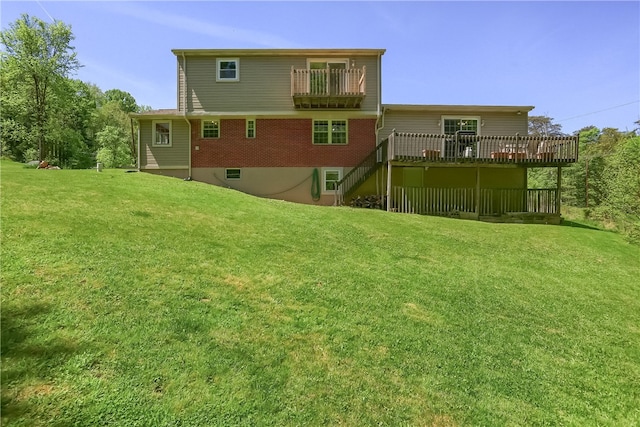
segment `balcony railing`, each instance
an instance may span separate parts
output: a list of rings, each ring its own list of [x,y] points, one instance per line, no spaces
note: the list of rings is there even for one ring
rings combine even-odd
[[[291,94],[296,108],[360,108],[366,93],[366,66],[361,68],[339,69],[296,69],[292,67],[291,72]]]
[[[576,162],[578,158],[578,136],[547,137],[535,136],[521,136],[517,134],[512,136],[448,135],[416,133],[400,133],[394,131],[389,137],[389,160],[403,162],[468,163],[510,163],[540,165],[556,165]]]

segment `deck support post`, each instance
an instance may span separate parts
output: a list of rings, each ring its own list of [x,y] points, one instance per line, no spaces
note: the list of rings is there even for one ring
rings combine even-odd
[[[557,178],[556,199],[556,209],[557,209],[556,213],[560,215],[561,215],[561,192],[562,172],[562,168],[559,166],[557,169]]]
[[[480,190],[481,186],[480,181],[480,166],[476,167],[476,179],[475,200],[475,213],[474,215],[476,220],[479,219],[480,213]]]
[[[391,212],[391,206],[392,176],[392,169],[391,158],[393,157],[394,149],[395,149],[394,144],[395,129],[394,128],[388,138],[387,157],[387,191],[386,189],[387,196],[386,198],[387,212]]]

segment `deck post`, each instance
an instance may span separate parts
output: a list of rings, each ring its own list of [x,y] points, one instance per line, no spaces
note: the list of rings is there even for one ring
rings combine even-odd
[[[561,190],[562,172],[562,168],[558,165],[557,172],[557,178],[556,199],[556,213],[560,215],[561,215]]]
[[[479,219],[480,213],[480,190],[481,186],[480,181],[480,166],[476,167],[476,179],[475,200],[475,215],[474,215],[476,220]]]
[[[387,212],[391,212],[391,202],[392,180],[392,169],[391,158],[393,157],[394,149],[394,142],[396,131],[394,128],[388,138],[387,157],[387,183],[386,198]]]

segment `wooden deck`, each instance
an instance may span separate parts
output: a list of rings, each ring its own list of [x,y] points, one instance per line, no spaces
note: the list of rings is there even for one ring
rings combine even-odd
[[[387,182],[386,194],[376,194],[388,211],[476,219],[488,221],[556,224],[560,224],[560,188],[562,167],[578,161],[578,137],[533,137],[516,135],[505,136],[451,135],[409,133],[394,132],[384,140],[358,165],[351,170],[336,185],[336,204],[343,204],[357,194],[358,188],[375,173],[381,171]],[[476,186],[467,188],[442,188],[397,186],[392,182],[393,168],[398,167],[428,167],[475,168],[477,172]],[[548,189],[484,188],[479,179],[481,168],[557,167],[557,187]]]
[[[574,136],[558,137],[514,136],[451,135],[412,133],[399,133],[394,131],[388,138],[389,149],[389,160],[393,162],[408,163],[468,164],[473,165],[484,163],[542,167],[547,166],[561,166],[576,162],[578,155],[578,137]]]

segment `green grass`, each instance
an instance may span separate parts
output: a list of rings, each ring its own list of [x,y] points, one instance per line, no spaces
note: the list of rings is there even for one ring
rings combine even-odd
[[[638,425],[640,419],[640,247],[627,243],[616,233],[583,227],[494,224],[345,208],[317,207],[256,198],[222,188],[140,173],[29,169],[2,161],[2,424],[9,426],[119,425],[124,426],[283,425]]]

